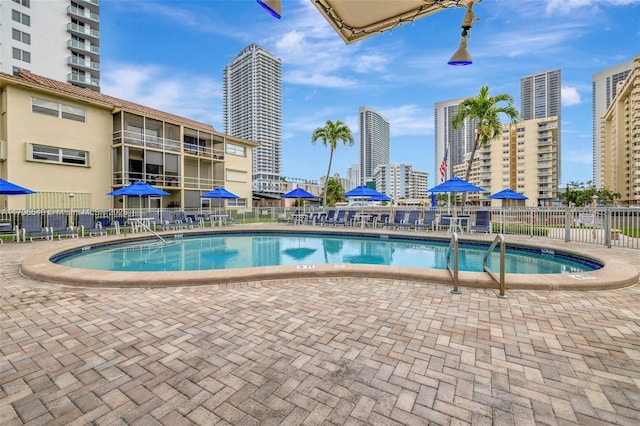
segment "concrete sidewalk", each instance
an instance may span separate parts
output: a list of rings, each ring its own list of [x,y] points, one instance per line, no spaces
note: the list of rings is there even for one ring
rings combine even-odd
[[[64,287],[30,280],[19,275],[18,264],[39,248],[65,245],[64,241],[0,245],[0,425],[40,424],[55,425],[113,424],[288,425],[306,424],[365,425],[545,424],[554,425],[637,425],[640,420],[640,286],[592,292],[510,290],[508,299],[497,299],[494,290],[462,288],[462,295],[451,295],[449,287],[421,282],[359,278],[333,278],[252,282],[221,290],[210,286],[146,289],[88,289]],[[611,251],[612,255],[628,260],[629,267],[640,267],[639,251]]]

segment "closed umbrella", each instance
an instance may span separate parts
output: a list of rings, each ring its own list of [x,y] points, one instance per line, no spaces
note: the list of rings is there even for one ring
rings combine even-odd
[[[201,195],[201,198],[222,199],[236,199],[240,198],[238,195],[234,194],[222,187],[218,187],[210,191]],[[222,227],[222,215],[219,215],[219,223]]]

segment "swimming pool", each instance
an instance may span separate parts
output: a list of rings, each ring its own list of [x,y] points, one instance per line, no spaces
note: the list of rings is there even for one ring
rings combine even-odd
[[[60,254],[50,259],[55,263],[69,267],[108,271],[133,272],[200,271],[236,269],[286,265],[353,264],[442,269],[446,269],[448,241],[425,238],[378,235],[351,235],[326,233],[235,232],[219,234],[189,235],[180,234],[163,244],[156,239],[105,245],[87,246]],[[599,269],[603,265],[595,260],[546,249],[514,247],[508,248],[505,265],[507,274],[546,274],[579,273]],[[460,244],[459,267],[461,271],[482,272],[483,260],[489,244],[468,242]],[[489,257],[488,264],[492,270],[499,270],[499,253],[496,249]]]

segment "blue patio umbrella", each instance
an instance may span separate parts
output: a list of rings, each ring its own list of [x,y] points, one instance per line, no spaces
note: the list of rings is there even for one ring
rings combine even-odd
[[[140,200],[142,197],[159,196],[166,196],[171,194],[163,190],[153,186],[143,181],[136,181],[126,186],[107,193],[107,195],[114,196],[137,196]],[[142,218],[142,202],[140,202],[140,215]]]
[[[222,187],[218,187],[214,189],[213,190],[201,195],[201,198],[207,198],[228,199],[235,199],[240,198],[239,196],[230,192],[224,188]]]
[[[383,196],[385,195],[373,189],[366,185],[361,185],[343,194],[346,197],[360,197],[367,198]]]
[[[297,188],[287,193],[286,193],[281,197],[285,198],[316,198],[316,196],[301,188]]]
[[[448,180],[432,188],[427,190],[427,192],[433,192],[431,193],[440,192],[446,193],[449,192],[481,192],[486,191],[486,189],[472,184],[455,176]]]
[[[5,195],[19,195],[32,194],[36,192],[12,183],[3,179],[0,179],[0,194]]]
[[[201,194],[201,198],[222,199],[237,199],[241,197],[229,191],[222,187],[218,187],[202,195]],[[219,223],[222,227],[222,215],[219,215]]]
[[[528,197],[513,190],[509,188],[506,188],[496,193],[489,195],[488,198],[490,199],[513,200],[527,200]]]

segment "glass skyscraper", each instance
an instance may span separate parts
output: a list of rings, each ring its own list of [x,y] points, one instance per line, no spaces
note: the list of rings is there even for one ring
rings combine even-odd
[[[264,48],[254,43],[244,49],[224,68],[223,85],[223,120],[226,134],[258,142],[260,146],[254,149],[252,170],[254,191],[279,193],[282,161],[282,105],[281,90],[282,82],[281,71],[282,65],[280,59],[276,58]]]
[[[389,121],[370,107],[359,107],[359,154],[360,174],[361,184],[365,184],[370,181],[374,181],[374,171],[376,166],[389,163],[390,141],[390,128]]]

